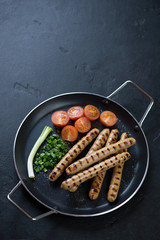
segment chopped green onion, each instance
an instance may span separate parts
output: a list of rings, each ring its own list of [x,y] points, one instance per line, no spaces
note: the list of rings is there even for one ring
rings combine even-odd
[[[35,155],[34,166],[39,168],[39,172],[43,170],[43,172],[47,172],[47,169],[52,168],[54,168],[56,165],[68,151],[68,148],[65,142],[62,140],[60,138],[57,134],[52,134],[46,138],[46,140],[44,144],[39,150],[39,152]]]

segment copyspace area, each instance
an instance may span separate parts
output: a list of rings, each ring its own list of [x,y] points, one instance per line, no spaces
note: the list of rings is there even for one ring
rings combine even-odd
[[[159,222],[160,218],[160,173],[159,151],[160,141],[160,32],[160,2],[155,0],[141,1],[136,0],[126,1],[70,0],[23,1],[0,0],[0,107],[1,111],[0,174],[0,229],[1,239],[27,240],[56,239],[74,239],[78,240],[85,239],[132,240],[136,239],[155,240],[160,238]],[[84,218],[67,216],[60,214],[54,214],[37,221],[31,221],[7,200],[8,193],[15,187],[19,180],[15,168],[13,158],[13,146],[16,133],[21,123],[28,113],[40,103],[54,96],[65,93],[78,92],[87,92],[104,96],[108,96],[116,89],[127,80],[131,80],[154,98],[154,105],[143,123],[142,127],[149,145],[149,166],[145,180],[143,184],[134,197],[119,209],[101,216]],[[112,98],[117,102],[121,104],[133,114],[139,122],[149,102],[148,99],[131,86],[128,86]],[[36,202],[21,185],[12,197],[15,202],[28,212],[33,217],[48,211],[45,207]],[[81,187],[80,192],[74,193],[73,199],[83,199],[83,192]],[[44,182],[39,182],[43,190],[45,186]],[[132,170],[134,179],[137,169]],[[65,199],[69,194],[66,190]],[[61,197],[61,190],[57,200]],[[50,121],[49,115],[46,120]],[[97,205],[92,202],[92,206]],[[57,108],[54,104],[53,109]],[[52,126],[51,122],[47,123]]]

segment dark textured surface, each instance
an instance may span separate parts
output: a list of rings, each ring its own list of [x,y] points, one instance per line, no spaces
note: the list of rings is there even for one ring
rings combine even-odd
[[[23,1],[0,0],[0,78],[1,86],[0,90],[1,128],[0,174],[1,178],[0,205],[0,215],[1,223],[0,227],[1,239],[46,239],[50,238],[59,239],[111,239],[115,240],[122,239],[151,239],[156,240],[160,238],[159,222],[160,218],[160,173],[159,153],[160,139],[160,82],[159,78],[160,70],[160,1],[98,1],[94,0],[82,1],[50,1]],[[144,123],[143,128],[148,140],[150,149],[150,166],[145,182],[134,198],[126,205],[116,212],[99,217],[86,219],[69,217],[60,215],[53,215],[35,222],[29,220],[7,201],[6,196],[18,181],[13,162],[12,151],[14,138],[19,125],[28,112],[43,100],[60,93],[75,91],[87,91],[107,96],[129,78],[134,81],[154,98],[155,104]],[[148,102],[133,90],[129,93],[129,89],[119,97],[120,101],[134,113],[138,119]],[[18,203],[26,209],[34,216],[45,211],[21,187],[14,197]]]

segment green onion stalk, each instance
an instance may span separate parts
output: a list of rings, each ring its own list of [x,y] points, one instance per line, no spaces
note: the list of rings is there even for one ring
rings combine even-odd
[[[33,163],[34,157],[41,144],[42,144],[52,130],[53,129],[48,126],[45,126],[41,134],[35,143],[30,153],[28,158],[27,165],[28,174],[29,178],[34,178],[35,176],[33,168]]]

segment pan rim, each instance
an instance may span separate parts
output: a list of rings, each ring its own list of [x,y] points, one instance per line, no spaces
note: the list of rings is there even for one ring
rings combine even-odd
[[[36,200],[41,204],[47,208],[51,210],[55,213],[55,212],[64,215],[76,217],[89,217],[100,216],[105,214],[110,213],[118,209],[124,205],[132,199],[136,194],[139,190],[143,183],[146,177],[148,171],[149,163],[149,147],[147,139],[142,128],[137,120],[133,115],[132,113],[131,113],[125,108],[120,104],[113,100],[109,98],[99,94],[88,92],[66,92],[68,93],[64,93],[56,95],[46,99],[45,100],[41,102],[33,108],[28,113],[21,122],[16,132],[13,145],[13,154],[14,164],[16,171],[18,177],[21,183],[28,193]],[[119,106],[129,114],[134,120],[140,129],[143,135],[145,142],[147,153],[147,157],[145,170],[142,178],[138,186],[134,192],[124,201],[118,205],[108,210],[96,213],[88,214],[77,214],[65,212],[61,211],[49,206],[36,197],[28,188],[20,175],[16,162],[15,150],[17,138],[20,131],[25,121],[29,116],[33,112],[39,107],[45,103],[55,98],[62,97],[68,95],[75,95],[78,94],[91,95],[103,98],[112,102],[118,105]]]

